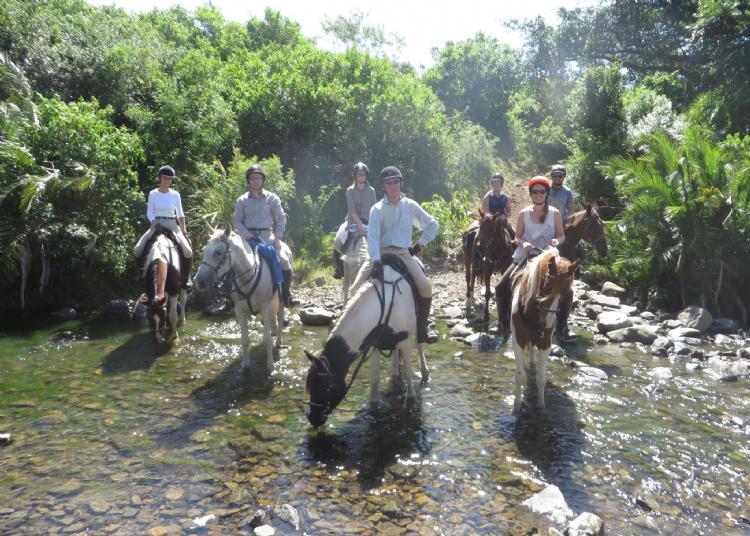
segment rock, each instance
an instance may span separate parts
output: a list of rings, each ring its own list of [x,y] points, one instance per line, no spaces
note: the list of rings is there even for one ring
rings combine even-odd
[[[600,536],[603,532],[603,520],[595,514],[588,512],[582,513],[570,523],[566,532],[567,536]]]
[[[473,334],[473,330],[464,324],[457,324],[450,329],[450,335],[454,337],[467,337]]]
[[[288,523],[294,527],[297,532],[300,528],[300,520],[299,515],[296,509],[292,506],[288,504],[283,504],[278,506],[274,507],[273,512],[274,516]]]
[[[674,348],[674,341],[667,337],[657,337],[653,342],[651,346],[651,353],[654,355],[663,357],[667,356],[669,349]]]
[[[681,340],[685,338],[696,338],[700,339],[702,334],[700,330],[693,328],[682,327],[679,327],[668,330],[667,336],[671,339],[676,341]]]
[[[663,321],[662,326],[664,329],[669,330],[671,329],[683,327],[682,325],[678,320],[674,319],[668,319]]]
[[[540,492],[534,495],[522,503],[525,507],[538,514],[545,516],[557,524],[564,525],[568,520],[573,518],[574,514],[567,504],[561,492],[558,487],[554,485],[550,485]]]
[[[13,442],[13,439],[10,433],[0,433],[0,446],[3,446],[8,445]]]
[[[602,313],[603,309],[602,305],[592,304],[587,304],[584,311],[587,317],[592,320],[596,320],[599,314]]]
[[[475,333],[465,338],[464,343],[470,346],[477,351],[494,351],[499,349],[502,342],[500,338],[491,336],[485,333]]]
[[[750,359],[750,347],[746,347],[738,349],[736,354],[738,358],[743,359]]]
[[[623,297],[626,293],[626,289],[619,286],[614,283],[607,281],[602,286],[601,291],[605,296],[616,297]]]
[[[738,377],[745,377],[750,376],[750,360],[746,359],[741,359],[731,363],[728,369],[729,374],[734,375]]]
[[[638,325],[624,328],[608,332],[605,336],[612,342],[638,342],[650,345],[656,338],[656,328],[644,325]]]
[[[733,345],[735,341],[730,337],[721,333],[720,333],[716,335],[715,340],[714,339],[715,344],[722,346],[731,346]]]
[[[678,314],[677,318],[683,326],[695,328],[704,333],[711,324],[713,323],[713,318],[711,314],[707,309],[695,306],[691,306],[686,308]]]
[[[75,309],[71,307],[65,307],[51,313],[50,315],[60,319],[65,320],[75,319],[77,317],[77,313]]]
[[[620,304],[620,311],[627,315],[628,316],[637,316],[639,312],[637,307],[635,307],[631,305],[626,305],[622,304],[621,306]]]
[[[552,344],[550,350],[550,355],[557,357],[561,357],[565,355],[565,350],[561,347],[555,344]]]
[[[593,292],[588,292],[588,296],[591,302],[599,305],[614,308],[619,308],[620,304],[620,298],[614,297],[606,296],[600,293],[595,292],[591,291]]]
[[[656,379],[661,380],[667,380],[671,379],[673,375],[671,369],[668,367],[656,367],[648,372],[648,375]]]
[[[734,319],[724,318],[718,318],[713,320],[713,321],[707,330],[710,333],[736,333],[743,327],[740,321]]]
[[[605,311],[598,315],[596,320],[598,332],[605,334],[612,331],[632,326],[632,321],[623,313],[619,311]]]
[[[577,367],[577,373],[584,375],[585,379],[589,379],[599,381],[608,381],[608,376],[606,372],[598,368],[589,366],[584,366],[580,367]]]
[[[204,516],[193,518],[192,521],[196,526],[201,527],[205,527],[208,523],[210,521],[216,520],[216,516],[213,514],[209,514]]]
[[[272,526],[268,525],[261,525],[254,528],[253,531],[256,536],[272,536],[275,534],[275,530]]]
[[[445,318],[458,318],[463,315],[463,311],[462,307],[456,305],[452,305],[445,308],[443,314]]]
[[[319,307],[311,307],[300,310],[300,321],[305,325],[318,326],[323,326],[328,325],[335,319],[335,314],[332,312]]]
[[[573,285],[574,290],[581,291],[581,292],[586,291],[590,289],[590,286],[585,282],[578,279],[574,280]]]
[[[104,314],[109,317],[116,318],[128,318],[130,315],[130,305],[127,299],[114,299],[110,301],[107,305],[104,310]]]
[[[640,318],[650,322],[652,321],[656,321],[657,319],[656,315],[653,313],[649,311],[644,311],[639,314]]]
[[[609,343],[610,341],[606,336],[600,335],[595,335],[594,338],[594,342],[599,345],[603,345]]]

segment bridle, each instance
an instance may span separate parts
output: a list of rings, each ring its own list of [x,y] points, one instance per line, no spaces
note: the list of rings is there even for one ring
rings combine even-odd
[[[497,263],[499,259],[488,256],[492,250],[495,242],[496,236],[499,232],[490,232],[490,235],[487,241],[486,245],[482,245],[482,251],[483,249],[481,260],[486,263],[488,262],[492,264]],[[505,232],[504,226],[502,221],[498,220],[500,224],[500,233]],[[479,239],[479,233],[481,230],[481,222],[480,227],[477,232]]]

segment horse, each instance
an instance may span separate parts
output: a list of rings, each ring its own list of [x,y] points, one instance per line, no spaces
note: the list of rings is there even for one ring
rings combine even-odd
[[[580,245],[582,239],[593,245],[599,255],[603,257],[607,256],[608,250],[604,226],[596,205],[587,205],[584,210],[576,212],[564,220],[565,241],[558,248],[560,255],[571,261],[582,261],[583,249]],[[568,337],[567,321],[573,302],[572,288],[568,295],[563,297],[560,304],[560,312],[556,327],[556,335],[559,341]]]
[[[485,297],[484,318],[486,323],[489,319],[489,300],[492,295],[490,284],[492,274],[496,271],[502,272],[512,263],[512,247],[510,235],[504,215],[499,213],[485,214],[480,211],[481,219],[477,225],[469,226],[464,233],[462,241],[464,254],[465,274],[467,287],[466,298],[466,309],[468,314],[473,304],[473,298],[475,282],[478,275],[485,284]]]
[[[242,359],[242,370],[246,372],[250,367],[250,347],[248,331],[248,322],[250,315],[255,315],[260,312],[263,318],[263,332],[262,341],[266,351],[266,368],[270,374],[274,369],[272,334],[276,334],[275,346],[279,348],[282,344],[281,327],[284,321],[284,308],[275,284],[269,263],[264,259],[238,234],[227,227],[223,230],[213,230],[203,252],[203,258],[195,277],[195,285],[200,291],[227,278],[229,285],[231,298],[234,304],[235,315],[241,331]],[[281,255],[292,255],[286,244],[282,243]]]
[[[412,400],[416,395],[412,384],[413,372],[409,358],[411,346],[410,335],[416,334],[415,301],[413,292],[402,274],[385,263],[384,270],[384,281],[369,281],[361,286],[351,299],[333,328],[319,357],[306,350],[306,355],[311,362],[306,379],[305,393],[309,396],[307,417],[311,425],[316,428],[325,423],[329,415],[344,398],[365,361],[376,352],[391,352],[392,365],[391,372],[392,381],[396,382],[400,374],[400,365],[403,365],[403,375],[406,379],[407,397]],[[380,370],[380,356],[373,356],[371,360],[369,401],[372,406],[377,399]],[[417,348],[421,369],[421,380],[423,384],[429,381],[429,373],[422,345],[417,342]],[[346,378],[349,368],[355,361],[359,361],[347,385]],[[386,254],[383,262],[387,262]]]
[[[369,258],[369,254],[367,248],[367,243],[366,234],[360,233],[356,226],[349,226],[355,229],[349,229],[349,237],[344,246],[342,253],[342,260],[344,268],[343,289],[343,303],[346,304],[348,300],[351,287],[355,280],[360,268]]]
[[[164,229],[159,226],[153,237],[143,270],[144,284],[149,304],[147,314],[150,326],[153,331],[157,344],[172,343],[178,339],[177,326],[185,322],[186,291],[181,288],[180,265],[180,255],[177,244],[168,237]],[[165,301],[168,313],[171,330],[168,339],[163,335],[166,324]],[[157,288],[164,288],[166,295],[166,300],[156,300]],[[179,316],[177,306],[179,301],[181,305]]]
[[[544,391],[547,379],[546,365],[551,348],[551,338],[557,317],[560,301],[571,289],[578,261],[570,261],[561,256],[556,249],[550,248],[529,261],[525,268],[515,274],[511,283],[512,304],[511,311],[511,325],[512,345],[516,361],[514,412],[519,411],[522,400],[523,387],[526,383],[526,375],[524,357],[525,351],[529,350],[536,367],[536,382],[538,390],[537,406],[540,410],[545,408]]]

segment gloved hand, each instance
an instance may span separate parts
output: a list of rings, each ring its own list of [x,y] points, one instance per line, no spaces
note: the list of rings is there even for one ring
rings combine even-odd
[[[422,245],[419,243],[415,243],[415,244],[411,246],[408,250],[411,256],[415,256],[419,254],[422,249]]]
[[[382,282],[384,278],[383,266],[381,261],[374,261],[370,276],[372,278]]]

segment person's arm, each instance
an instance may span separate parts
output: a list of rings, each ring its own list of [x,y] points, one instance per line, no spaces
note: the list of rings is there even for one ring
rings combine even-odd
[[[519,243],[523,243],[525,228],[524,221],[523,212],[520,212],[518,218],[516,228],[516,237]]]
[[[175,192],[176,196],[175,209],[178,224],[181,229],[183,233],[187,238],[186,220],[181,201],[181,197],[179,192]]]
[[[554,247],[561,245],[565,240],[565,236],[563,224],[561,215],[559,211],[554,213],[555,234],[555,238],[551,241],[551,245]]]
[[[489,195],[487,194],[482,198],[481,205],[481,210],[483,214],[488,214],[489,212]]]
[[[507,198],[505,213],[506,211],[506,218],[510,218],[512,213],[511,206],[511,201],[509,195]]]
[[[244,210],[241,200],[243,199],[241,195],[236,201],[234,215],[234,225],[237,230],[242,237],[247,240],[251,237],[249,232],[243,222]]]
[[[569,194],[567,197],[566,210],[566,216],[569,216],[573,214],[574,210],[574,202],[575,200],[573,192],[570,190],[568,190]]]
[[[367,244],[368,252],[373,263],[380,261],[380,238],[381,216],[379,212],[374,205],[370,211],[368,219],[367,240]]]
[[[420,238],[417,242],[420,246],[425,246],[436,237],[439,231],[439,225],[436,219],[428,213],[417,203],[413,201],[413,222],[418,228],[422,230],[422,234]]]
[[[152,225],[156,223],[155,215],[154,208],[155,210],[154,199],[154,190],[152,190],[149,193],[147,205],[147,219]]]

